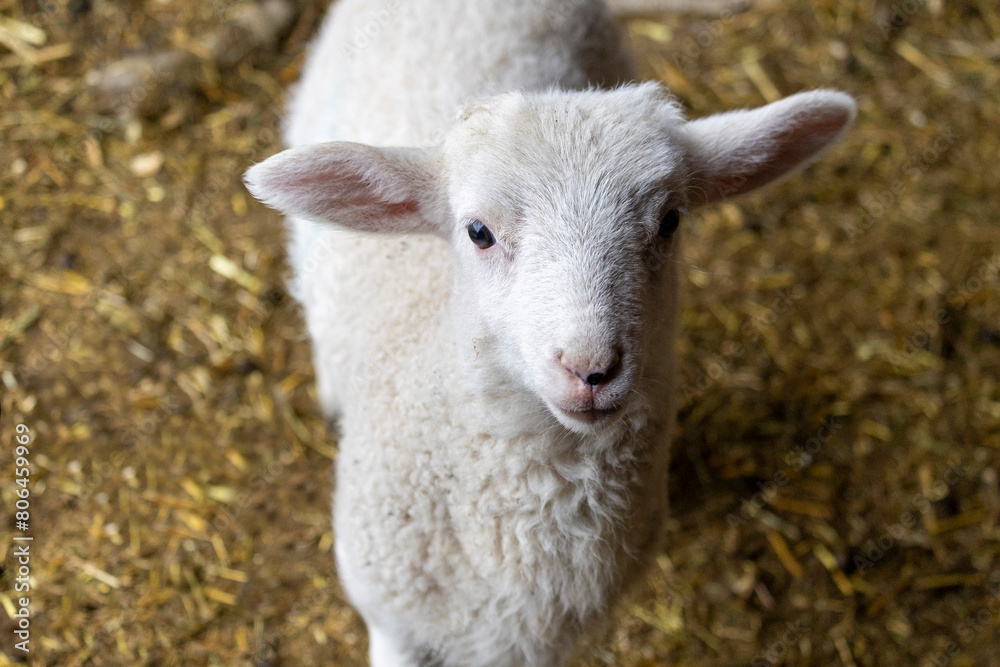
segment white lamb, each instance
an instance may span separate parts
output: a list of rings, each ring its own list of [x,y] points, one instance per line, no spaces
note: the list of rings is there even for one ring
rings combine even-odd
[[[839,138],[856,113],[851,97],[831,90],[802,93],[766,106],[687,122],[677,104],[656,83],[634,84],[631,60],[610,10],[599,0],[389,0],[383,5],[341,0],[329,14],[292,103],[286,139],[291,148],[248,170],[247,182],[254,195],[289,216],[295,294],[302,303],[312,340],[322,409],[341,424],[335,502],[336,557],[344,587],[369,626],[372,665],[561,666],[653,555],[666,510],[668,449],[673,424],[679,237],[678,223],[688,209],[758,187],[809,161]]]

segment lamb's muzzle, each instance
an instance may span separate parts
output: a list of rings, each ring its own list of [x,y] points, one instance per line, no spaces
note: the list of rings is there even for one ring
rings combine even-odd
[[[564,368],[586,385],[592,388],[602,387],[615,378],[620,367],[621,353],[616,350],[608,351],[595,357],[576,354],[568,354],[561,350],[557,350],[557,357]]]
[[[631,388],[631,376],[622,372],[622,356],[619,349],[613,348],[588,355],[578,347],[574,353],[556,349],[555,360],[564,370],[561,386],[556,390],[561,394],[555,402],[559,409],[571,418],[590,424],[600,423],[619,412]]]

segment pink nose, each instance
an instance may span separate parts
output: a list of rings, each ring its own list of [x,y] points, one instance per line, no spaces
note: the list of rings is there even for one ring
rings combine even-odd
[[[617,351],[602,357],[585,360],[560,352],[559,359],[562,366],[572,373],[585,384],[595,388],[609,383],[617,374],[620,368],[620,356]]]

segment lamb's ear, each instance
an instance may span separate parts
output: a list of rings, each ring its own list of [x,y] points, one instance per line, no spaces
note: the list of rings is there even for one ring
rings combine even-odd
[[[851,97],[841,92],[820,90],[794,95],[757,109],[722,113],[686,123],[683,127],[689,141],[688,151],[694,173],[690,198],[693,204],[708,203],[749,191],[785,175],[815,159],[838,140],[852,123],[856,113],[856,105]]]
[[[349,142],[333,142],[286,150],[250,168],[245,174],[245,183],[254,197],[288,215],[323,222],[328,222],[362,231],[409,232],[444,232],[439,230],[441,191],[437,175],[440,169],[437,151],[433,149],[407,148],[380,148]]]

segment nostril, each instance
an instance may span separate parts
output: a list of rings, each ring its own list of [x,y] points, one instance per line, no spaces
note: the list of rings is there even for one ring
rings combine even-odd
[[[616,352],[609,356],[605,356],[603,365],[600,361],[594,364],[595,359],[591,359],[584,362],[574,359],[561,353],[557,355],[562,366],[574,375],[587,386],[596,387],[606,384],[613,380],[620,367],[620,355]]]

